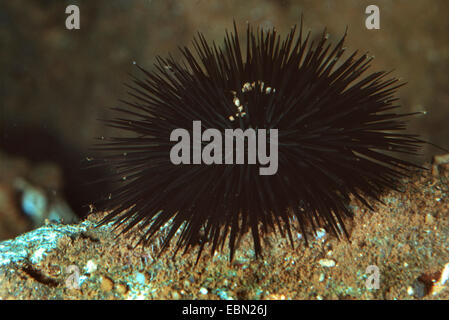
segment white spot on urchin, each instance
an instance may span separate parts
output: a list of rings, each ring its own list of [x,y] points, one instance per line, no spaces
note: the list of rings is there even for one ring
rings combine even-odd
[[[240,100],[236,97],[234,97],[233,102],[236,107],[240,107]]]
[[[202,295],[207,295],[208,294],[208,290],[206,288],[202,287],[203,288],[199,288],[201,289],[199,290]]]
[[[243,92],[247,92],[251,90],[252,90],[251,85],[249,82],[248,82],[244,83],[244,84],[241,90]]]

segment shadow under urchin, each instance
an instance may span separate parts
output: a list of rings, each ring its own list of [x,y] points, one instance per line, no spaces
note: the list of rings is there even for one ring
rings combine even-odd
[[[226,33],[223,45],[209,44],[201,33],[193,40],[193,50],[186,47],[179,48],[183,56],[182,62],[158,57],[153,72],[138,68],[143,72],[142,79],[134,78],[124,107],[113,109],[122,115],[105,123],[110,126],[131,132],[132,137],[104,139],[97,148],[103,152],[98,162],[111,168],[113,174],[106,178],[119,184],[98,207],[111,212],[99,224],[114,220],[126,232],[138,225],[146,231],[140,242],[146,245],[163,226],[170,222],[160,252],[164,251],[176,234],[176,251],[199,245],[198,259],[207,243],[212,253],[223,248],[228,243],[231,261],[238,244],[238,239],[246,232],[251,231],[256,257],[262,253],[262,239],[264,232],[279,232],[293,244],[292,228],[300,230],[307,244],[306,227],[315,230],[321,226],[338,236],[348,235],[342,218],[353,216],[347,205],[352,195],[370,208],[369,200],[378,201],[382,192],[391,189],[398,190],[401,178],[418,166],[399,158],[401,153],[416,155],[423,141],[416,135],[406,134],[404,117],[414,115],[394,112],[400,107],[394,95],[401,83],[396,78],[387,78],[387,72],[375,72],[362,77],[372,59],[366,54],[358,56],[357,51],[343,59],[345,34],[336,45],[328,44],[326,30],[317,41],[311,41],[309,33],[303,36],[302,20],[298,31],[296,26],[283,38],[274,30],[254,30],[249,24],[246,33],[246,50],[242,50],[237,29],[234,22],[234,33]],[[201,120],[203,131],[209,128],[219,129],[278,128],[278,172],[270,176],[259,176],[257,164],[217,165],[173,165],[168,154],[175,143],[169,140],[172,129],[183,128],[192,132],[192,121]]]

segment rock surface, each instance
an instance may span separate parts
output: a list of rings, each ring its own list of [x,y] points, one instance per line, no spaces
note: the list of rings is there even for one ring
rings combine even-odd
[[[354,221],[347,221],[351,235],[349,241],[322,232],[312,237],[313,241],[306,248],[302,235],[298,234],[294,250],[282,236],[265,235],[265,255],[255,260],[249,235],[244,238],[233,262],[229,263],[227,249],[212,256],[206,252],[195,267],[196,249],[172,259],[173,246],[158,258],[157,253],[161,242],[158,236],[148,247],[134,246],[143,232],[138,229],[118,237],[111,224],[96,228],[96,223],[105,213],[91,214],[88,219],[77,225],[49,224],[11,240],[0,242],[0,298],[5,299],[417,299],[449,299],[449,291],[447,278],[449,257],[449,195],[448,176],[434,177],[428,173],[418,174],[404,182],[405,193],[391,192],[383,197],[384,204],[375,204],[373,213],[354,200],[351,205],[355,214]],[[377,269],[379,276],[378,290],[372,277]]]

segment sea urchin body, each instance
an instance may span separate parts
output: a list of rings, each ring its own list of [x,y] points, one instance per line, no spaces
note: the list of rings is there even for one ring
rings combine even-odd
[[[182,48],[183,62],[179,63],[172,58],[158,58],[153,73],[142,69],[144,79],[135,79],[130,91],[130,101],[123,101],[127,107],[116,108],[123,116],[106,122],[111,126],[131,132],[133,137],[108,139],[100,148],[114,153],[103,158],[114,171],[112,179],[121,182],[106,202],[106,209],[112,210],[102,223],[114,220],[126,232],[138,224],[146,231],[141,241],[146,244],[161,227],[170,222],[162,250],[166,247],[178,229],[177,248],[188,248],[200,244],[198,258],[207,242],[213,252],[228,243],[231,260],[237,245],[237,239],[249,230],[252,234],[256,256],[261,254],[261,234],[276,229],[292,241],[291,229],[294,225],[305,233],[305,226],[316,228],[323,226],[338,235],[346,232],[342,218],[352,214],[347,205],[351,194],[368,205],[367,199],[379,200],[380,193],[387,189],[397,189],[399,181],[414,165],[396,156],[401,153],[416,154],[422,141],[416,136],[404,133],[405,123],[402,118],[411,114],[394,113],[397,108],[394,92],[401,85],[397,79],[386,79],[387,72],[378,72],[362,77],[372,59],[366,55],[357,56],[357,51],[343,60],[345,35],[335,46],[328,44],[326,32],[315,42],[310,40],[310,33],[303,38],[302,23],[298,33],[295,26],[284,39],[274,31],[253,30],[249,25],[246,33],[246,51],[242,52],[236,26],[233,33],[227,33],[223,45],[209,44],[201,34],[193,41],[194,49]],[[172,131],[181,128],[192,134],[192,123],[200,121],[201,130],[252,129],[277,129],[277,169],[274,174],[260,175],[258,166],[251,163],[212,164],[172,163],[170,153],[176,142],[170,139]],[[201,141],[201,147],[207,147],[207,141]],[[195,150],[191,145],[190,158]]]

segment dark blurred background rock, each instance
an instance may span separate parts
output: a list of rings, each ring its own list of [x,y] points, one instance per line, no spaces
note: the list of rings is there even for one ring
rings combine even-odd
[[[207,39],[221,43],[225,28],[231,29],[234,18],[241,31],[248,20],[253,26],[270,27],[275,26],[282,35],[304,15],[306,30],[311,29],[316,36],[327,26],[331,41],[337,42],[348,25],[349,31],[346,46],[351,50],[360,49],[360,53],[367,51],[376,56],[371,70],[394,70],[393,75],[402,78],[409,83],[398,92],[404,112],[427,111],[427,115],[412,120],[410,130],[439,145],[449,147],[449,20],[447,16],[449,5],[448,0],[398,0],[392,1],[316,0],[245,0],[107,0],[85,1],[15,0],[0,2],[0,126],[1,134],[0,149],[9,154],[19,155],[33,162],[49,161],[60,165],[64,179],[64,197],[79,215],[86,214],[89,203],[97,194],[85,184],[86,172],[80,170],[82,163],[90,153],[89,148],[97,136],[111,136],[111,129],[105,128],[97,119],[110,117],[109,107],[118,105],[118,99],[126,96],[126,89],[122,84],[129,81],[129,73],[141,76],[131,62],[135,61],[147,68],[152,68],[156,55],[166,56],[170,52],[178,58],[177,45],[189,45],[197,30],[203,32]],[[365,26],[365,7],[374,3],[379,6],[381,15],[381,30],[367,30]],[[72,3],[78,5],[81,13],[81,30],[67,30],[65,26],[65,8]],[[428,161],[437,150],[426,147],[421,162]]]

